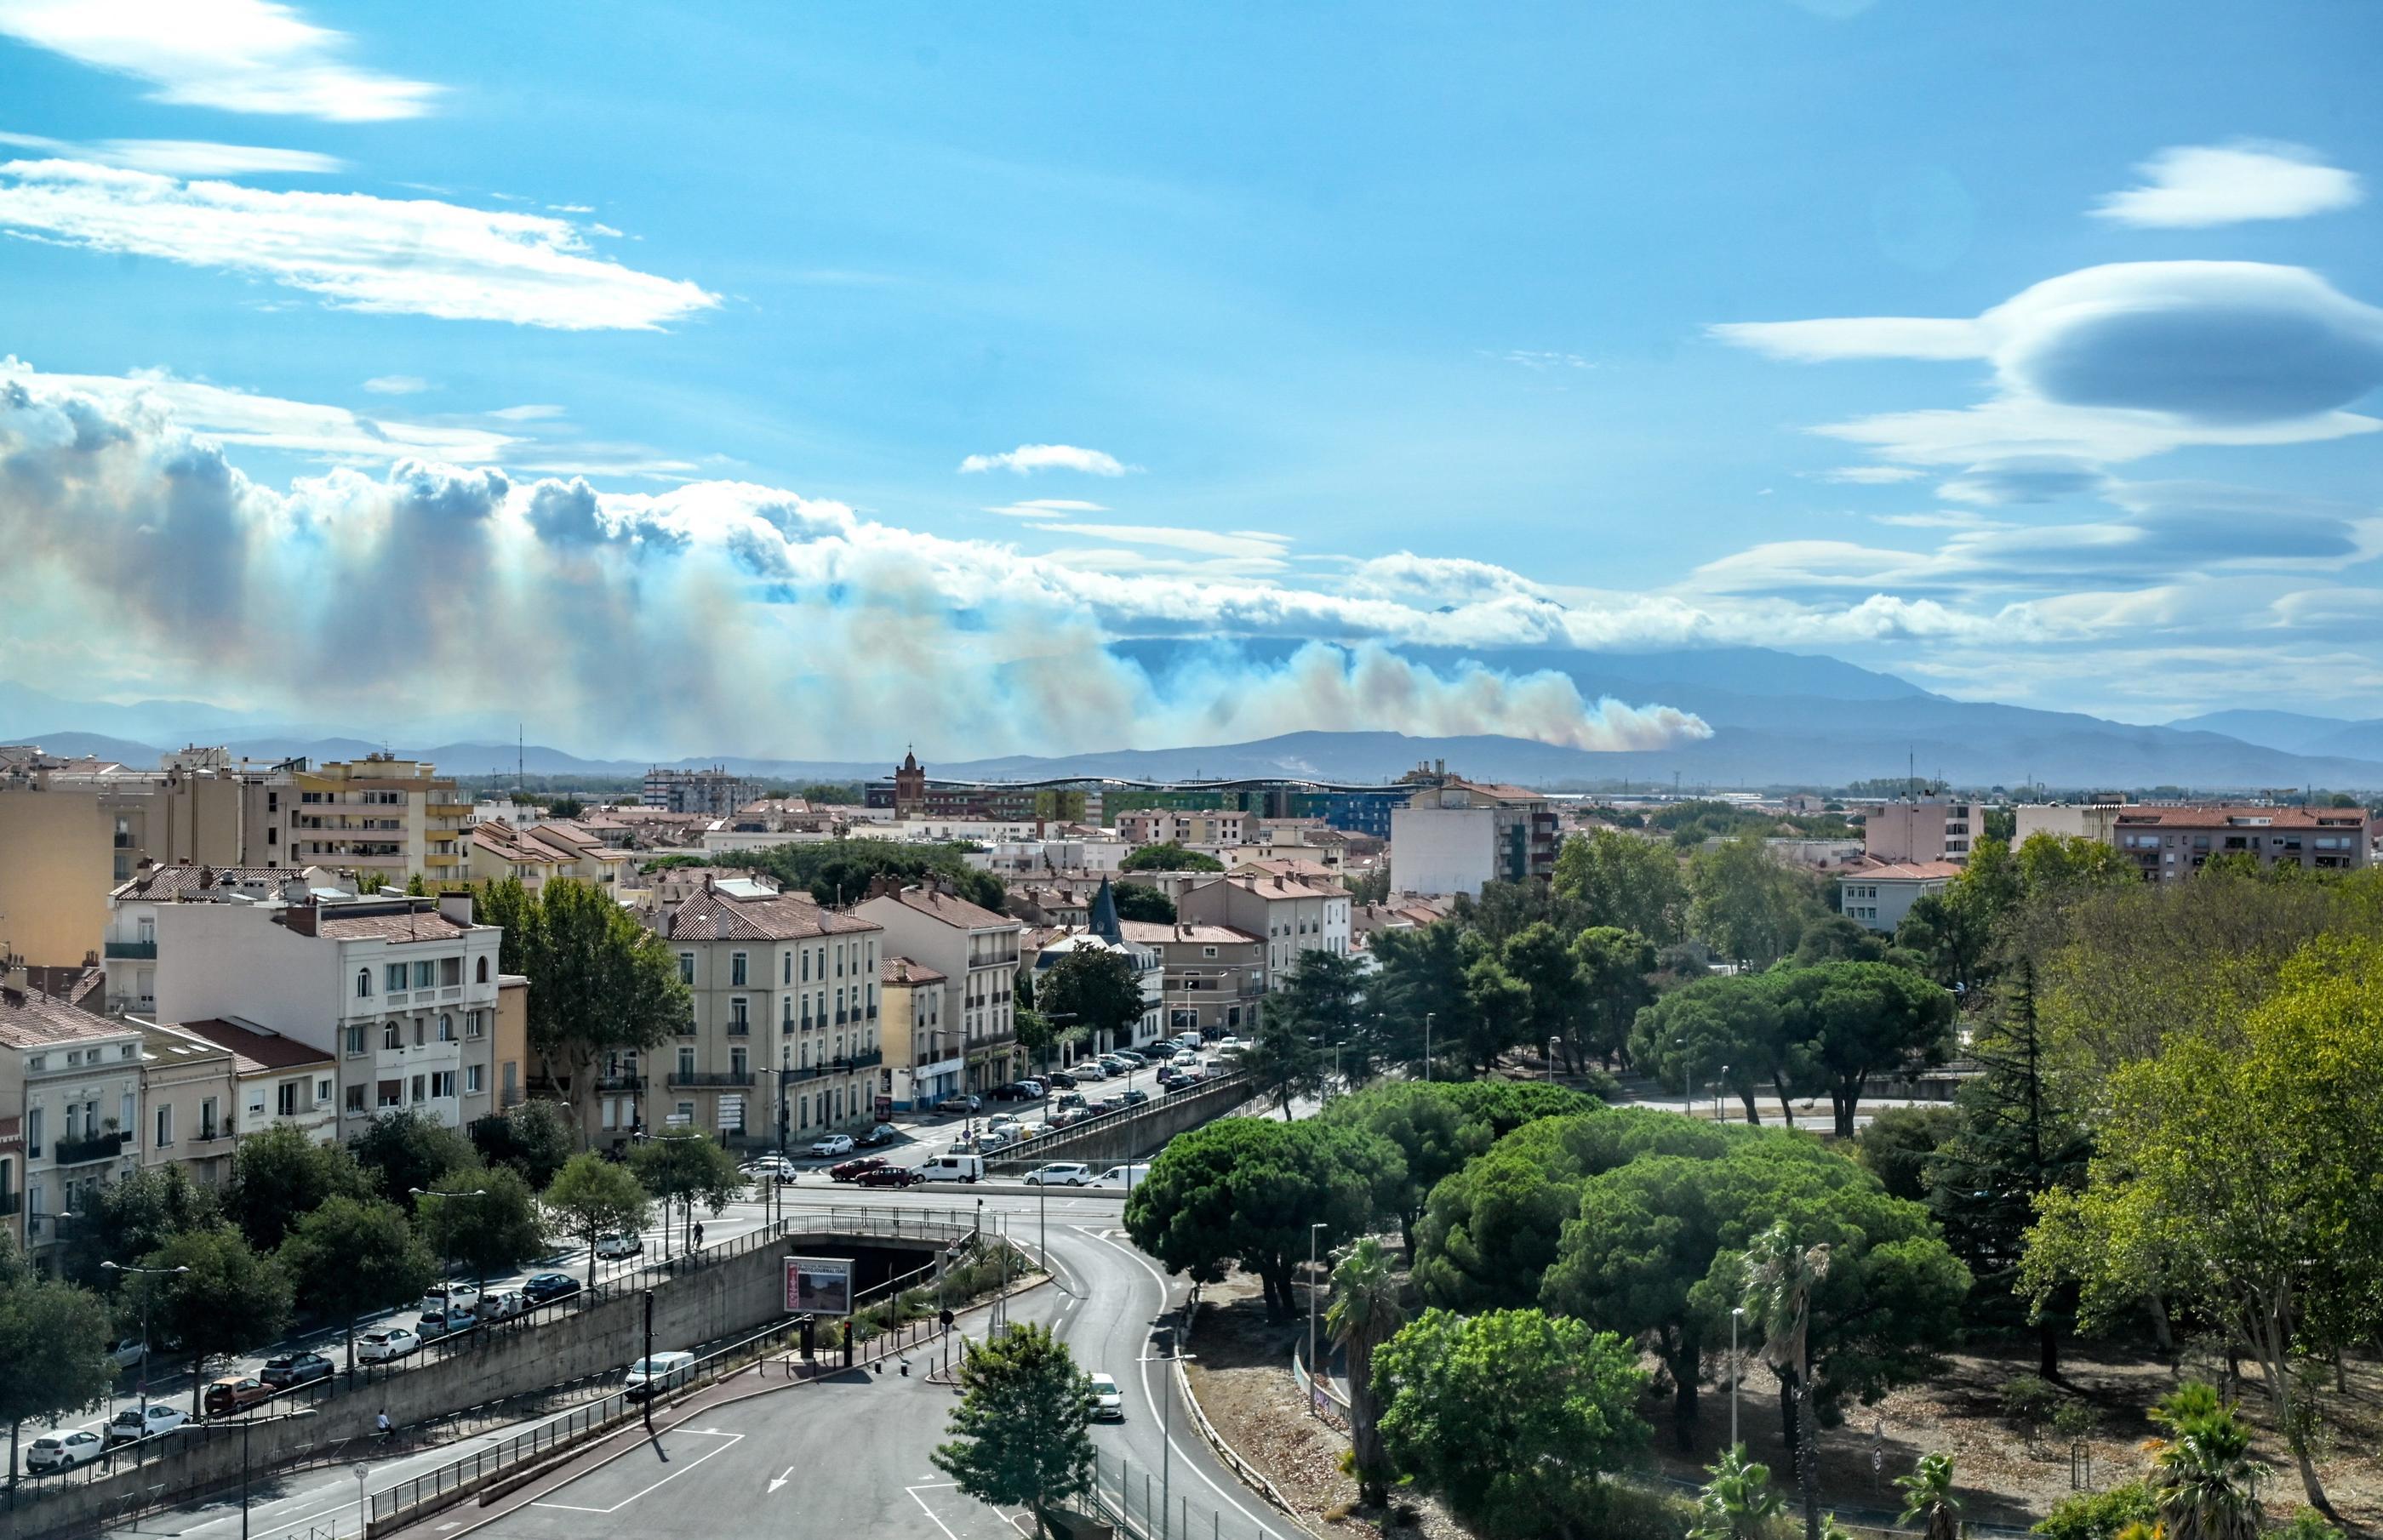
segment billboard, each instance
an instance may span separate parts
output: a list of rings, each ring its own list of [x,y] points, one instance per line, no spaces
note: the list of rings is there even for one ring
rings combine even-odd
[[[784,1291],[785,1308],[788,1313],[809,1313],[824,1316],[848,1316],[852,1310],[852,1274],[854,1263],[850,1259],[788,1256],[785,1260]]]

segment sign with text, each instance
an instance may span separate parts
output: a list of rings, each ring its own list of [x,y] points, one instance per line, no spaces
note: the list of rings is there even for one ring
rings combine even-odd
[[[810,1313],[822,1316],[848,1316],[852,1310],[852,1272],[854,1264],[850,1259],[788,1256],[785,1260],[784,1299],[788,1313]]]

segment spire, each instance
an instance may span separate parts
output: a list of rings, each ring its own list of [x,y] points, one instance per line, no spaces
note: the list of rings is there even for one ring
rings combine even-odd
[[[1122,945],[1121,923],[1109,879],[1104,875],[1090,907],[1088,928],[1091,933],[1113,944]]]

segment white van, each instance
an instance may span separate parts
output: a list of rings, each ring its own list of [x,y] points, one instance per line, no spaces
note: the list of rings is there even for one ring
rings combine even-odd
[[[1147,1178],[1150,1169],[1148,1163],[1114,1165],[1083,1185],[1090,1189],[1130,1190],[1142,1185]]]
[[[626,1370],[624,1389],[629,1399],[642,1399],[650,1395],[684,1385],[690,1379],[696,1361],[695,1354],[687,1351],[667,1351],[634,1361]]]
[[[973,1183],[979,1181],[984,1174],[984,1161],[981,1154],[947,1152],[929,1160],[918,1169],[922,1181],[955,1181]]]

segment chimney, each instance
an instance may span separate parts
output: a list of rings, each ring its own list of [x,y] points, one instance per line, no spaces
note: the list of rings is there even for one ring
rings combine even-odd
[[[714,938],[720,940],[729,939],[731,932],[731,916],[724,906],[714,912]]]
[[[440,894],[438,900],[438,910],[445,918],[457,924],[466,926],[474,924],[474,899],[470,892]]]

